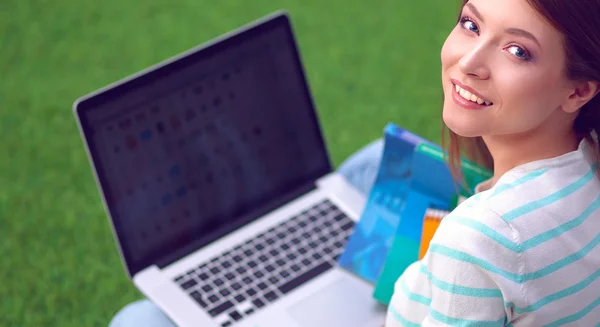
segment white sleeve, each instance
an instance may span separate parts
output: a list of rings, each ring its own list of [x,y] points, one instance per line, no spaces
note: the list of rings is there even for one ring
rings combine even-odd
[[[386,327],[402,326],[438,326],[489,327],[503,326],[511,319],[509,311],[505,306],[505,293],[521,286],[510,279],[519,273],[520,260],[516,252],[506,247],[504,240],[513,242],[514,234],[509,225],[493,212],[476,210],[478,217],[471,217],[475,212],[461,211],[467,216],[459,216],[453,213],[446,217],[439,226],[430,244],[429,250],[424,258],[407,269],[396,284],[394,295],[391,302]]]

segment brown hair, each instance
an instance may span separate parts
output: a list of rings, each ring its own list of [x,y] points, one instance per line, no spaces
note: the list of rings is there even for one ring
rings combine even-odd
[[[564,44],[566,56],[565,74],[570,80],[592,81],[600,81],[600,19],[600,0],[585,0],[576,2],[561,0],[527,0],[530,5],[552,25],[564,35]],[[490,152],[481,137],[469,138],[460,136],[448,129],[442,123],[442,146],[446,146],[446,134],[449,134],[448,160],[454,177],[464,183],[460,162],[461,155],[474,162],[493,171],[493,162]],[[586,139],[594,150],[595,161],[600,163],[600,147],[594,139],[592,133],[600,134],[600,97],[595,97],[582,107],[574,123],[575,134],[581,139]],[[462,0],[462,8],[469,0]]]

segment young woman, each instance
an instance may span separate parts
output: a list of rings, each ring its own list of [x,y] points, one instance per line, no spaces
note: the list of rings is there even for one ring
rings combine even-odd
[[[443,220],[432,241],[425,257],[408,268],[398,280],[389,308],[386,327],[405,326],[599,326],[600,319],[600,175],[597,171],[599,152],[596,133],[600,131],[600,100],[596,96],[600,88],[600,1],[532,0],[471,0],[464,2],[457,25],[450,34],[441,50],[442,82],[444,93],[443,120],[451,135],[450,160],[456,168],[460,145],[465,145],[469,156],[492,169],[494,178],[476,187],[478,194],[463,203]]]
[[[600,130],[600,101],[598,96],[600,72],[600,0],[465,0],[457,24],[442,47],[442,84],[444,92],[443,120],[450,133],[450,162],[459,179],[458,158],[461,153],[494,170],[494,178],[476,187],[477,194],[466,201],[445,218],[436,233],[424,258],[407,268],[396,284],[394,295],[389,306],[386,327],[405,326],[598,326],[600,320],[600,174],[597,169],[600,158],[597,134]],[[380,140],[358,152],[339,169],[362,192],[368,192],[376,171],[381,149]],[[110,326],[173,326],[148,300],[128,305],[113,320]]]

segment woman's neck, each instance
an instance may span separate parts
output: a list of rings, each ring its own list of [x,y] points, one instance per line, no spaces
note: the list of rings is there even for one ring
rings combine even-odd
[[[579,141],[572,129],[558,134],[556,130],[546,133],[539,131],[532,133],[516,135],[504,135],[482,136],[492,156],[494,163],[494,174],[490,186],[495,185],[499,178],[503,176],[508,171],[518,166],[531,162],[556,157],[578,149]]]

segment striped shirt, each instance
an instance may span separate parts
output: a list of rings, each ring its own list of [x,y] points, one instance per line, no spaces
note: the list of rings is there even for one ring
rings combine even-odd
[[[558,157],[528,163],[506,172],[491,189],[481,190],[478,186],[478,193],[464,202],[442,220],[423,259],[409,266],[395,284],[394,294],[388,308],[386,327],[407,326],[515,326],[600,326],[600,181],[595,173],[596,165],[593,161],[589,144],[583,140],[577,150]]]

